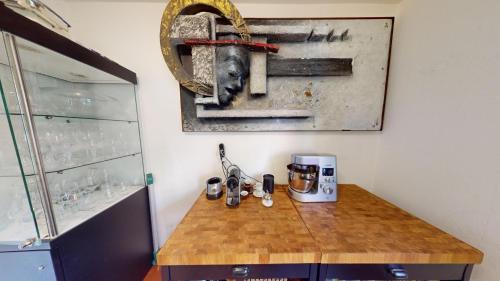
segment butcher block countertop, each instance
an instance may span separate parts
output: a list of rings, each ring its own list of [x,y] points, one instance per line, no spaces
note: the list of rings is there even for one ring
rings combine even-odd
[[[182,265],[270,264],[326,263],[331,264],[386,264],[390,263],[435,264],[476,264],[482,261],[483,254],[478,250],[363,189],[355,185],[339,185],[338,201],[327,203],[302,203],[294,201],[286,195],[286,186],[278,186],[273,196],[274,204],[272,208],[264,208],[259,199],[251,196],[243,201],[238,208],[232,209],[225,207],[225,197],[218,200],[207,200],[203,192],[156,256],[158,264],[163,266]]]
[[[334,264],[359,264],[363,263],[378,264],[396,263],[401,264],[475,264],[482,262],[483,254],[478,250],[384,200],[355,185],[339,185],[338,192],[338,201],[334,203],[302,203],[293,201],[297,209],[321,250],[322,255],[321,263]]]
[[[217,200],[208,200],[203,192],[175,230],[164,246],[157,254],[158,265],[213,265],[236,264],[268,264],[301,263],[319,263],[321,256],[320,250],[296,210],[284,189],[278,189],[273,195],[274,204],[271,208],[267,208],[262,205],[260,198],[256,198],[251,195],[240,203],[240,207],[231,209],[225,206],[225,195]]]

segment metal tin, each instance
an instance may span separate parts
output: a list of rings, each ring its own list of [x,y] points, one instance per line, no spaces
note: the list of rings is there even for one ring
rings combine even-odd
[[[221,178],[217,177],[213,177],[207,180],[206,198],[210,200],[215,200],[221,198],[223,194],[222,186],[222,182]]]

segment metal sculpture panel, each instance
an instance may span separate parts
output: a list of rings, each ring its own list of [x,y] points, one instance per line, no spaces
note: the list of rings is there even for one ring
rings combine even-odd
[[[194,14],[165,12],[164,17],[170,17],[166,24],[162,24],[161,43],[166,62],[181,85],[181,99],[183,131],[269,131],[320,130],[381,130],[388,72],[393,23],[393,18],[303,19],[251,19],[235,21],[224,17],[224,13],[208,9],[202,12],[198,8]]]

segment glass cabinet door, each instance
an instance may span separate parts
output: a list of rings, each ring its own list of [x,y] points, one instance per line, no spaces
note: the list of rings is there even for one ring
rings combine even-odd
[[[16,45],[19,56],[24,84],[31,106],[34,126],[54,212],[58,234],[62,233],[79,224],[145,186],[142,155],[134,84],[121,79],[21,38],[16,38]],[[12,115],[21,115],[19,108],[12,107]],[[30,166],[23,163],[25,170]]]
[[[16,244],[27,239],[43,237],[46,232],[45,218],[40,203],[36,178],[33,174],[33,167],[23,123],[21,118],[11,69],[7,55],[4,39],[0,31],[0,244]],[[17,113],[11,113],[10,109]]]

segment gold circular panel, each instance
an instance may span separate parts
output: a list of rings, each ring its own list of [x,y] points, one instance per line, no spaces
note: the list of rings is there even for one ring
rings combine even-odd
[[[243,40],[250,41],[250,37],[248,28],[239,12],[233,4],[228,0],[171,0],[167,5],[163,13],[160,30],[160,41],[162,53],[165,61],[171,72],[181,85],[196,93],[207,96],[212,96],[213,94],[211,87],[194,81],[182,66],[176,48],[173,47],[170,41],[171,28],[177,16],[184,14],[193,14],[204,11],[213,12],[229,20],[240,35]]]

